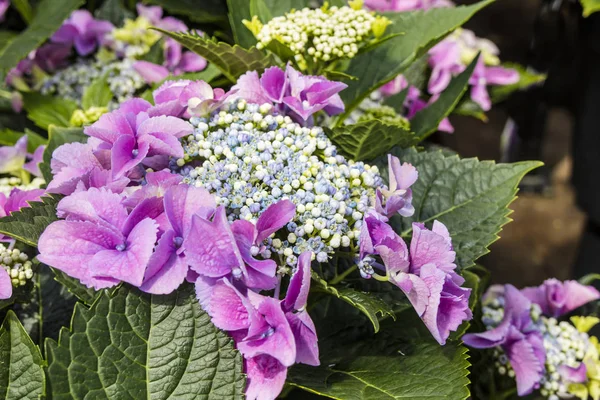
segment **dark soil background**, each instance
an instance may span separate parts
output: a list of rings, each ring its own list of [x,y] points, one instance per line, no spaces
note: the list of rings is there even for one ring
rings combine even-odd
[[[552,175],[552,184],[548,194],[541,195],[521,193],[511,207],[515,212],[510,216],[514,221],[506,226],[500,234],[501,238],[491,248],[491,252],[479,261],[492,271],[492,281],[498,283],[512,283],[518,287],[537,284],[549,277],[570,278],[586,216],[576,208],[573,190],[569,183],[571,170],[570,145],[572,130],[572,115],[564,109],[556,108],[549,113],[542,158]],[[486,37],[494,41],[500,48],[502,61],[526,62],[529,44],[532,36],[534,20],[541,2],[537,0],[499,0],[480,12],[465,26],[476,32],[478,36]],[[508,114],[502,106],[498,106],[488,114],[489,120],[486,124],[471,118],[455,117],[451,118],[456,130],[454,135],[439,136],[443,144],[452,148],[464,157],[500,160],[500,139]],[[470,4],[476,1],[458,1],[462,4]]]

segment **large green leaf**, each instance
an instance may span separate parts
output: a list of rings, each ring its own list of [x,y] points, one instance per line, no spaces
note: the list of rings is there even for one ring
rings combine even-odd
[[[33,10],[28,0],[12,0],[12,4],[17,10],[23,19],[27,24],[30,24],[33,18]]]
[[[188,284],[171,294],[158,296],[143,293],[138,290],[123,286],[110,295],[104,292],[90,309],[78,303],[73,316],[71,330],[63,329],[58,343],[52,340],[46,341],[46,352],[48,359],[48,390],[54,400],[71,399],[104,399],[129,398],[138,400],[151,399],[237,399],[243,398],[244,382],[241,355],[235,350],[231,339],[212,325],[209,316],[201,310],[192,286]]]
[[[83,128],[67,128],[52,126],[49,127],[49,137],[48,144],[44,152],[43,161],[39,167],[46,182],[50,182],[53,177],[51,171],[50,164],[53,152],[60,146],[66,143],[79,142],[85,142],[88,137],[83,132]]]
[[[245,20],[251,21],[252,17],[250,10],[249,0],[227,0],[228,10],[228,16],[234,38],[235,43],[244,48],[250,48],[256,45],[257,41],[251,31],[244,25],[242,21]]]
[[[158,30],[173,38],[184,46],[205,58],[208,62],[213,64],[220,69],[223,74],[232,82],[237,81],[237,78],[248,71],[256,71],[261,72],[268,67],[277,64],[273,56],[267,56],[254,47],[248,50],[236,45],[232,46],[224,42],[219,42],[215,39],[211,39],[187,33],[176,33],[162,30]]]
[[[454,109],[468,88],[470,78],[476,65],[475,59],[467,68],[464,72],[453,78],[447,88],[443,91],[435,102],[417,113],[411,120],[411,129],[421,138],[425,138],[436,131],[441,121],[449,115]]]
[[[359,310],[367,316],[373,325],[375,332],[379,331],[380,326],[378,314],[384,317],[390,317],[395,318],[394,312],[390,305],[374,294],[365,292],[342,286],[331,286],[317,275],[313,273],[313,281],[316,285],[313,286],[313,290],[318,292],[320,291],[336,297],[341,300],[351,305]]]
[[[148,0],[148,3],[159,5],[171,13],[185,16],[194,22],[203,23],[213,23],[222,22],[226,20],[227,9],[224,1],[220,0],[204,0],[200,1],[196,0]]]
[[[488,252],[488,246],[498,239],[498,234],[503,226],[511,220],[507,217],[510,213],[509,204],[516,198],[517,186],[525,174],[543,164],[532,161],[510,164],[497,164],[492,161],[480,161],[474,158],[461,159],[457,156],[446,156],[440,151],[418,152],[414,149],[395,149],[392,153],[403,162],[409,162],[417,168],[419,175],[417,182],[412,186],[415,214],[409,218],[393,218],[392,223],[398,232],[407,237],[412,233],[412,222],[421,222],[431,224],[435,219],[443,222],[448,228],[451,235],[459,267],[466,268],[474,264],[477,259]],[[379,165],[383,170],[387,169],[387,160],[380,160]],[[387,172],[382,173],[387,177]]]
[[[162,81],[152,86],[157,88],[165,82],[167,81],[180,80],[186,79],[195,81],[196,80],[202,80],[209,83],[213,80],[221,75],[220,70],[212,64],[208,64],[208,65],[204,70],[197,72],[193,72],[185,73],[178,75],[170,75]]]
[[[22,208],[20,211],[14,212],[9,216],[0,219],[0,234],[8,236],[33,247],[37,247],[37,242],[40,236],[48,225],[58,219],[56,215],[56,207],[58,203],[58,199],[49,195],[45,195],[40,202],[30,202],[30,207]]]
[[[0,398],[8,400],[37,399],[45,393],[45,379],[43,367],[44,363],[38,347],[33,342],[13,312],[9,311],[0,329]]]
[[[17,65],[17,63],[28,55],[33,50],[43,43],[48,38],[61,26],[63,21],[69,17],[72,11],[78,8],[86,2],[83,0],[42,0],[36,8],[36,14],[27,29],[14,39],[5,47],[0,55],[0,70],[5,72]]]
[[[85,90],[82,97],[82,108],[86,110],[92,107],[107,107],[112,99],[113,98],[113,94],[110,89],[107,79],[106,74],[94,80]]]
[[[369,335],[356,339],[346,339],[347,335],[339,333],[326,340],[320,342],[321,358],[321,367],[314,367],[298,364],[289,370],[288,383],[294,386],[331,399],[348,400],[408,399],[451,400],[466,399],[469,395],[467,349],[454,342],[449,342],[443,347],[433,340],[413,311],[409,310],[398,317],[400,322],[386,321],[382,326],[381,332],[375,336]]]
[[[347,81],[348,87],[340,93],[346,105],[346,112],[341,118],[342,120],[374,90],[391,80],[404,71],[430,48],[455,29],[463,24],[482,8],[490,4],[492,0],[486,0],[470,6],[461,6],[453,8],[438,8],[425,11],[421,11],[385,14],[394,23],[387,28],[386,34],[402,34],[386,42],[372,51],[358,55],[353,59],[346,73],[360,78],[356,81]]]
[[[23,93],[23,106],[27,113],[29,118],[40,128],[47,129],[50,125],[54,125],[66,127],[70,126],[70,119],[74,111],[78,108],[77,104],[73,101],[49,95],[43,95],[39,93],[29,92],[31,93]]]
[[[88,305],[92,305],[100,293],[96,291],[92,288],[89,288],[82,284],[75,278],[69,276],[63,272],[59,270],[51,268],[54,275],[54,280],[58,282],[67,290],[75,296],[81,301]],[[49,268],[51,267],[43,266],[43,268]]]
[[[410,147],[416,145],[421,139],[405,127],[397,124],[389,124],[376,119],[372,119],[354,124],[338,127],[327,131],[328,136],[341,152],[352,159],[357,161],[370,160],[380,156],[396,146],[403,148]]]
[[[580,0],[581,4],[583,8],[583,17],[587,17],[593,13],[600,11],[600,0]]]

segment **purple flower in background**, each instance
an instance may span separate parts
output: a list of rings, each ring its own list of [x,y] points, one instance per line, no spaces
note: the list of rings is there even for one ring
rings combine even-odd
[[[44,189],[35,189],[26,191],[16,188],[14,188],[7,198],[3,193],[0,193],[0,218],[10,215],[13,212],[18,211],[22,208],[29,207],[29,202],[34,201],[40,201],[41,196],[45,193]]]
[[[0,146],[0,173],[9,173],[13,174],[20,171],[25,163],[27,154],[27,136],[23,136],[16,142],[14,146]]]
[[[84,132],[88,135],[100,140],[105,147],[111,149],[111,166],[114,179],[122,178],[130,171],[137,167],[148,157],[161,155],[179,158],[183,157],[183,148],[178,139],[193,132],[193,126],[186,121],[170,116],[159,116],[151,117],[148,112],[152,105],[144,100],[140,99],[133,99],[123,103],[119,109],[104,115],[95,123],[85,128]]]
[[[335,115],[341,113],[344,109],[344,105],[338,93],[348,86],[340,82],[330,81],[321,76],[311,76],[303,75],[288,65],[285,71],[277,67],[268,68],[259,79],[257,71],[250,71],[240,77],[237,83],[232,89],[236,98],[241,98],[249,102],[258,104],[269,103],[275,103],[281,108],[287,107],[299,121],[305,122],[316,112],[323,110],[329,115]]]
[[[553,317],[559,317],[568,313],[583,305],[600,298],[600,292],[593,287],[584,285],[572,280],[562,282],[556,279],[548,279],[543,284],[538,287],[530,287],[522,289],[521,292],[532,302],[539,305],[545,315]]]
[[[405,243],[387,223],[387,219],[371,211],[365,216],[360,236],[360,258],[364,261],[367,256],[376,254],[381,257],[390,280],[404,292],[420,317],[435,339],[441,344],[445,344],[450,332],[456,330],[462,322],[473,318],[468,303],[471,290],[461,287],[465,280],[453,271],[457,267],[454,263],[455,253],[452,249],[450,236],[445,226],[438,221],[434,222],[432,230],[428,230],[421,224],[413,223],[413,236],[409,252]]]
[[[13,289],[12,288],[12,284],[10,276],[7,271],[3,268],[0,268],[0,300],[11,298]]]
[[[91,54],[98,46],[104,44],[105,40],[106,34],[115,28],[109,21],[100,20],[96,20],[88,10],[75,10],[71,15],[51,38],[51,42],[70,46],[74,46],[79,55],[84,56]]]
[[[195,81],[188,85],[183,91],[180,100],[183,103],[188,106],[188,113],[195,116],[207,116],[220,107],[227,100],[229,95],[232,92],[227,93],[221,88],[213,88],[207,83],[203,81]]]
[[[41,177],[42,174],[39,168],[39,164],[43,162],[43,156],[46,146],[44,145],[39,145],[36,149],[32,155],[30,155],[30,161],[24,164],[23,168],[30,173],[35,176]]]
[[[51,223],[40,237],[38,245],[39,254],[38,258],[41,262],[56,268],[77,279],[87,286],[99,289],[113,286],[123,281],[138,287],[142,284],[146,267],[152,255],[157,237],[158,226],[153,218],[163,212],[162,201],[156,198],[145,200],[128,214],[126,207],[122,204],[122,197],[105,189],[92,188],[87,191],[75,193],[61,200],[57,208],[57,216],[66,219]]]
[[[447,39],[440,42],[429,51],[429,58],[428,63],[432,70],[428,85],[428,92],[433,95],[438,95],[446,89],[454,75],[461,73],[465,68],[461,58],[461,50],[459,45],[455,40]]]
[[[453,7],[454,3],[448,0],[365,0],[365,6],[372,10],[381,11],[392,11],[399,12],[419,10],[427,10],[432,8]]]
[[[519,80],[519,73],[515,70],[502,67],[489,67],[485,65],[481,56],[476,65],[474,72],[470,78],[469,83],[471,86],[471,99],[475,102],[485,111],[490,111],[492,104],[487,90],[487,86],[492,85],[508,85],[517,83]]]
[[[400,160],[392,155],[388,155],[389,175],[389,189],[376,189],[376,203],[375,208],[378,213],[389,218],[397,212],[404,217],[411,217],[414,213],[414,208],[412,205],[412,190],[409,188],[415,183],[418,178],[418,173],[415,167],[408,163],[400,164]]]
[[[214,212],[216,205],[214,198],[204,189],[182,184],[170,187],[166,192],[163,199],[165,213],[171,228],[165,232],[159,240],[155,251],[150,260],[140,289],[149,293],[158,294],[167,294],[177,289],[184,280],[188,272],[188,262],[185,253],[184,239],[188,236],[191,227],[193,214],[208,219]]]
[[[7,10],[10,5],[10,0],[0,0],[0,22],[3,22],[5,18],[5,14]]]
[[[531,393],[538,386],[544,374],[546,356],[542,336],[533,323],[531,317],[531,301],[512,285],[506,285],[504,293],[505,299],[504,317],[501,323],[495,328],[482,333],[472,334],[466,334],[463,338],[464,343],[473,348],[492,348],[501,346],[508,357],[515,374],[519,396],[524,396]]]

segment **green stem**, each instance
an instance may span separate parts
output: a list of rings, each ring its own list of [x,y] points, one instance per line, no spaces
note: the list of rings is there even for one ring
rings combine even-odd
[[[334,285],[340,282],[357,269],[359,267],[356,265],[354,265],[342,273],[333,278],[332,280],[327,283],[330,285]]]

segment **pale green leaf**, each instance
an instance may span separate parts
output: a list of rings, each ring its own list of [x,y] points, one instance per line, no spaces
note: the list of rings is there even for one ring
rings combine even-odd
[[[273,56],[267,56],[254,47],[248,50],[236,45],[232,46],[223,42],[219,42],[215,39],[211,39],[187,33],[175,33],[162,30],[158,30],[174,39],[189,49],[203,57],[210,63],[214,64],[232,82],[236,82],[237,78],[248,71],[256,71],[261,72],[268,67],[277,64]]]
[[[30,24],[33,18],[33,10],[28,0],[12,0],[12,4],[17,10],[23,19],[27,24]]]
[[[129,398],[138,400],[151,399],[243,399],[244,381],[241,355],[235,350],[231,338],[213,326],[209,316],[201,310],[192,285],[186,284],[170,295],[150,295],[133,288],[122,286],[111,295],[104,291],[90,309],[80,304],[75,307],[71,328],[62,330],[58,343],[52,340],[46,340],[46,352],[48,359],[48,391],[54,400],[73,399],[104,399]]]
[[[583,8],[583,16],[586,17],[590,16],[593,13],[600,11],[600,0],[580,0],[581,4]]]
[[[82,97],[82,108],[86,110],[92,107],[107,107],[112,99],[113,98],[113,94],[110,89],[107,79],[107,76],[105,75],[94,80],[85,90]]]
[[[45,393],[45,377],[43,367],[44,363],[39,349],[33,342],[13,312],[9,310],[0,329],[0,398],[8,400],[37,399]]]
[[[340,93],[346,105],[346,111],[342,120],[372,92],[405,71],[411,64],[442,39],[473,16],[476,12],[491,3],[491,0],[486,0],[470,6],[460,6],[452,8],[437,8],[426,11],[420,11],[385,14],[394,23],[385,30],[387,34],[403,33],[403,35],[395,37],[378,47],[373,51],[357,55],[352,61],[346,73],[358,77],[358,81],[348,81],[348,87]]]
[[[42,202],[30,202],[30,207],[23,208],[19,211],[11,213],[11,215],[0,218],[0,235],[4,235],[9,236],[21,242],[33,247],[37,247],[37,241],[47,226],[58,219],[56,216],[56,208],[58,199],[48,194],[41,198]]]
[[[28,118],[32,120],[35,124],[41,128],[46,129],[51,125],[66,127],[70,126],[70,119],[73,113],[78,107],[76,103],[70,100],[48,95],[43,95],[39,93],[29,92],[31,93],[23,93],[24,108],[28,114]]]
[[[411,128],[419,138],[425,138],[436,131],[441,121],[449,115],[454,109],[468,88],[470,78],[476,65],[476,59],[467,68],[464,72],[453,78],[446,89],[442,92],[436,101],[417,113],[411,120]]]
[[[52,154],[58,147],[66,143],[79,142],[86,142],[88,137],[84,134],[82,128],[68,128],[58,127],[51,125],[49,129],[49,135],[48,144],[44,152],[43,161],[39,166],[43,176],[46,182],[50,182],[53,177],[50,165]]]
[[[416,145],[420,140],[417,136],[405,127],[397,124],[389,124],[376,119],[372,119],[354,124],[338,127],[326,131],[329,137],[332,141],[343,154],[354,160],[361,161],[370,160],[380,156],[396,146],[404,148]]]
[[[530,161],[511,164],[497,164],[492,161],[480,161],[474,158],[461,159],[457,156],[446,156],[440,151],[417,152],[413,149],[395,149],[392,153],[402,161],[410,163],[417,168],[419,175],[417,182],[411,187],[413,194],[414,216],[406,218],[392,218],[392,224],[403,237],[411,236],[413,222],[427,223],[429,228],[435,219],[445,224],[450,232],[459,267],[464,268],[471,266],[480,257],[489,252],[488,248],[497,238],[502,226],[511,221],[508,217],[511,211],[508,207],[516,197],[518,184],[525,174],[542,165],[541,162]],[[383,176],[387,176],[387,159],[378,162]]]
[[[249,29],[241,22],[244,20],[250,21],[252,18],[249,5],[249,0],[227,0],[229,21],[232,29],[235,43],[244,48],[249,48],[257,44],[257,40]]]
[[[39,46],[55,32],[61,26],[63,21],[69,17],[72,12],[84,4],[84,0],[42,0],[36,8],[36,13],[27,29],[14,39],[5,47],[0,55],[0,71],[6,72],[15,66],[33,50]]]
[[[185,16],[192,21],[199,23],[220,23],[226,20],[227,9],[224,0],[204,0],[200,1],[196,0],[148,0],[147,3],[158,5],[162,7],[170,13]]]

